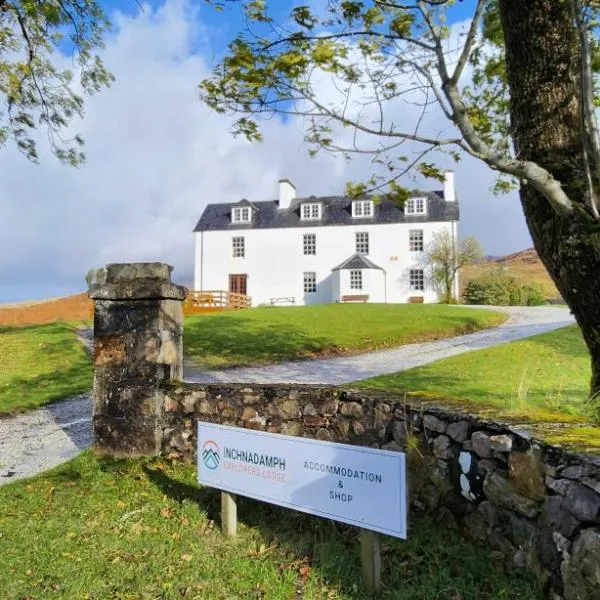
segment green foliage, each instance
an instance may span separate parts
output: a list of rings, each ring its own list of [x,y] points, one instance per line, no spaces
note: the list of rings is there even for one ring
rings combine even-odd
[[[479,259],[484,255],[480,242],[473,236],[456,241],[449,231],[445,230],[434,235],[434,238],[426,250],[426,259],[431,269],[434,281],[440,293],[440,302],[447,304],[455,304],[458,300],[452,295],[456,273],[463,267]]]
[[[495,305],[506,306],[511,305],[536,306],[545,304],[545,295],[541,286],[535,283],[521,284],[514,278],[500,270],[494,270],[482,276],[472,279],[466,284],[463,294],[466,303],[474,305]]]
[[[69,70],[61,70],[54,64],[55,52],[67,42],[72,48],[74,62],[83,94],[91,94],[110,84],[113,78],[106,70],[96,53],[103,44],[103,38],[109,24],[99,3],[95,0],[0,0],[0,97],[4,98],[5,109],[0,111],[0,146],[12,141],[23,154],[33,161],[37,161],[38,155],[34,133],[40,125],[47,130],[52,151],[61,162],[75,166],[84,160],[83,139],[78,135],[66,140],[61,135],[69,126],[73,118],[83,114],[83,97],[75,92],[74,74]]]
[[[235,312],[194,316],[186,318],[184,337],[184,347],[187,355],[202,366],[212,368],[264,364],[309,356],[348,353],[398,346],[409,343],[443,338],[500,324],[506,317],[502,314],[482,310],[432,305],[366,304],[331,304],[305,307],[264,307]]]
[[[219,530],[219,491],[197,485],[195,466],[161,459],[110,460],[85,451],[80,457],[37,478],[0,487],[0,556],[0,596],[7,599],[28,598],[103,599],[220,600],[250,599],[356,600],[368,597],[363,590],[356,528],[245,498],[238,497],[238,537],[227,540]],[[513,571],[506,574],[487,548],[474,546],[431,519],[412,514],[408,541],[387,537],[382,540],[384,595],[388,600],[536,600],[541,596],[531,576]]]
[[[593,417],[588,399],[590,373],[590,361],[580,330],[574,325],[526,339],[466,353],[395,374],[378,376],[361,382],[361,386],[402,393],[406,392],[440,401],[459,402],[466,410],[475,411],[491,418],[508,417],[543,423],[572,423],[579,425]],[[596,428],[594,445],[600,448],[600,429]]]
[[[66,397],[89,391],[92,384],[92,367],[91,362],[82,344],[78,341],[73,327],[62,323],[19,327],[0,327],[0,409],[0,414],[8,414],[38,407]]]

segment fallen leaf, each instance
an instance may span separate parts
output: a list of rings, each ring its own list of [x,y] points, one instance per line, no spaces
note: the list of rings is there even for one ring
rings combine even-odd
[[[180,557],[181,560],[188,562],[192,560],[193,558],[194,557],[190,554],[182,554]]]

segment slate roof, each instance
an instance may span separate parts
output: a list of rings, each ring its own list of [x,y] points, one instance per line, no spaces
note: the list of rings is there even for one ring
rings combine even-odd
[[[358,253],[355,253],[338,266],[333,268],[332,271],[352,269],[372,269],[385,270],[380,267],[374,263],[365,256]]]
[[[277,200],[250,202],[254,209],[251,223],[231,223],[232,207],[240,206],[239,202],[231,203],[208,204],[193,231],[238,230],[247,229],[291,228],[295,227],[312,228],[335,225],[379,224],[402,223],[419,223],[435,221],[457,221],[459,217],[458,202],[445,202],[442,192],[414,192],[410,197],[426,197],[428,201],[428,214],[406,216],[403,209],[392,200],[384,198],[374,205],[374,216],[365,218],[353,218],[351,206],[353,199],[345,196],[307,197],[293,199],[289,209],[279,209]],[[322,202],[322,218],[318,220],[300,220],[300,205],[307,202]]]

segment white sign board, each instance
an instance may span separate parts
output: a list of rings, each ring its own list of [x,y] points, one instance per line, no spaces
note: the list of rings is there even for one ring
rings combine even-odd
[[[198,480],[200,484],[331,519],[405,539],[407,534],[407,496],[405,455],[402,453],[281,435],[209,423],[198,422]]]

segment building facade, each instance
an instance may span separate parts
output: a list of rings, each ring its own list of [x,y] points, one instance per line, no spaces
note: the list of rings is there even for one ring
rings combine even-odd
[[[452,172],[446,172],[443,191],[413,193],[403,207],[385,197],[375,203],[370,197],[357,200],[342,196],[297,198],[294,186],[287,180],[279,181],[279,199],[269,201],[208,204],[195,229],[195,291],[224,290],[250,295],[254,306],[264,304],[314,304],[354,301],[398,303],[438,301],[438,293],[425,260],[424,251],[437,232],[446,231],[456,241],[459,212]],[[455,280],[455,293],[459,284]]]

